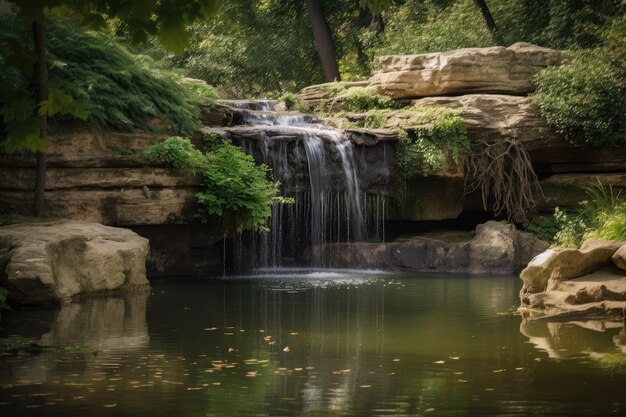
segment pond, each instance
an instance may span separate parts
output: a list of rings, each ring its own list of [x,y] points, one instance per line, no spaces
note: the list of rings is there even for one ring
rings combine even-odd
[[[626,336],[621,324],[596,322],[559,324],[525,321],[513,311],[518,304],[519,279],[512,277],[471,277],[443,275],[391,275],[373,272],[341,271],[268,270],[254,276],[221,279],[163,280],[154,282],[149,293],[86,300],[59,309],[15,312],[2,323],[8,334],[56,347],[36,353],[5,352],[0,360],[0,415],[7,416],[287,416],[474,416],[505,415],[598,416],[626,414]]]

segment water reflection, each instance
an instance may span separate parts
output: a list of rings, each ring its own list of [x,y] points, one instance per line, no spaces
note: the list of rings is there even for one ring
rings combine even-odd
[[[520,328],[520,332],[529,338],[530,342],[538,349],[547,352],[550,358],[565,358],[579,356],[584,356],[597,359],[601,359],[607,355],[614,354],[626,354],[626,335],[623,322],[606,321],[598,320],[566,322],[549,322],[523,319]],[[626,365],[626,355],[624,361]]]
[[[12,316],[11,331],[46,343],[90,345],[90,351],[47,351],[35,356],[3,357],[0,361],[0,415],[80,416],[84,415],[193,416],[309,415],[313,416],[422,415],[605,415],[625,410],[622,392],[626,371],[589,364],[590,352],[613,354],[623,348],[624,332],[610,327],[600,334],[621,340],[619,347],[591,336],[599,332],[581,328],[558,327],[537,322],[525,322],[511,312],[517,301],[518,280],[511,278],[476,278],[441,276],[405,276],[331,272],[301,279],[294,273],[213,281],[156,282],[150,296],[88,300],[56,312],[25,312]]]

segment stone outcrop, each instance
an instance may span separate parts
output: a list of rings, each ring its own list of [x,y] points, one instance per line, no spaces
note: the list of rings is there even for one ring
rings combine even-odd
[[[374,88],[379,94],[386,95],[396,99],[456,94],[481,93],[494,93],[518,95],[524,95],[533,91],[532,78],[535,74],[546,67],[560,64],[563,56],[560,52],[525,43],[517,43],[509,47],[471,48],[439,53],[416,55],[386,56],[379,58],[379,70],[369,79],[369,86]]]
[[[527,233],[518,231],[514,226],[505,222],[490,221],[478,226],[474,234],[461,235],[457,234],[432,234],[408,238],[386,243],[340,243],[324,245],[313,248],[310,254],[325,259],[330,266],[340,268],[365,267],[402,272],[406,271],[417,272],[440,272],[478,274],[494,274],[511,275],[523,268],[532,257],[546,249],[548,244]]]
[[[620,269],[621,255],[626,247],[625,242],[587,240],[579,249],[550,249],[535,257],[519,276],[524,283],[520,295],[522,305],[521,309],[530,317],[545,317],[554,319],[599,318],[605,317],[614,318],[623,318],[626,305],[626,270]]]
[[[122,291],[142,287],[148,284],[146,277],[146,259],[149,249],[148,240],[129,230],[105,226],[100,224],[64,220],[17,224],[0,227],[0,281],[9,291],[9,298],[21,304],[36,304],[64,302],[79,295],[109,291]]]
[[[49,210],[57,216],[79,220],[117,226],[127,226],[170,223],[185,223],[192,219],[194,196],[199,189],[201,178],[185,176],[171,168],[163,166],[150,166],[142,156],[143,150],[163,137],[159,135],[135,133],[104,132],[69,126],[52,130],[47,155],[46,196]],[[7,211],[29,213],[32,205],[35,171],[35,157],[28,154],[0,155],[0,212]]]
[[[626,245],[623,245],[613,254],[612,259],[613,262],[616,267],[624,271],[626,271]]]

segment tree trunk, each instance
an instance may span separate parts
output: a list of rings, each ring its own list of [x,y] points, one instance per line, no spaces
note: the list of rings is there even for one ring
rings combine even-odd
[[[475,4],[480,10],[485,20],[487,26],[495,42],[499,45],[503,46],[504,42],[502,37],[497,27],[492,15],[486,2],[486,0],[474,0]]]
[[[35,68],[35,85],[37,102],[40,103],[48,98],[48,75],[46,58],[45,53],[46,48],[45,43],[45,31],[43,25],[39,22],[33,21],[33,30],[35,49],[37,60]],[[34,212],[35,216],[43,216],[45,213],[45,197],[46,157],[45,152],[37,152],[36,157],[37,164],[34,197]],[[44,115],[40,117],[40,135],[43,140],[47,137],[47,116]]]
[[[313,30],[315,42],[326,82],[339,81],[340,77],[336,55],[335,47],[332,38],[330,27],[324,15],[324,12],[320,0],[306,0],[306,4],[309,17]]]

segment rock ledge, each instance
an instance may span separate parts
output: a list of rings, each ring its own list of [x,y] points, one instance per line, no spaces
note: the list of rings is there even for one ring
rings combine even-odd
[[[96,223],[61,220],[44,222],[24,223],[0,227],[0,281],[9,291],[9,299],[21,304],[40,304],[65,302],[78,295],[115,290],[126,290],[147,285],[145,263],[149,248],[148,240],[127,229],[106,226]]]

